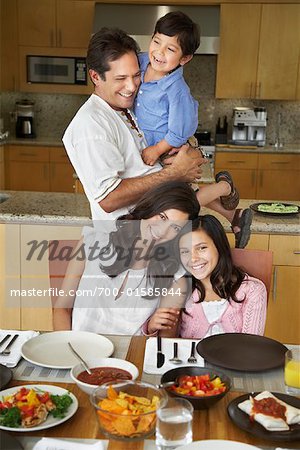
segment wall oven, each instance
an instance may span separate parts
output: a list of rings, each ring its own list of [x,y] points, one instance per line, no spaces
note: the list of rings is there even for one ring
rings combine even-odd
[[[70,56],[52,56],[26,55],[27,83],[54,84],[77,85],[87,85],[87,80],[88,82],[86,60],[84,57]]]

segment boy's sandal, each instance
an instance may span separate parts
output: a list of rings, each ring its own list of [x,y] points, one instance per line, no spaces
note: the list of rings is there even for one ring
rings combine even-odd
[[[222,206],[227,210],[233,210],[238,206],[239,202],[239,193],[237,189],[234,185],[233,180],[229,172],[225,171],[218,172],[215,177],[216,181],[217,182],[221,181],[225,181],[230,184],[231,188],[231,191],[229,195],[225,196],[221,196],[220,199]]]
[[[249,241],[251,234],[251,227],[253,215],[252,209],[248,208],[243,210],[239,209],[236,210],[233,219],[231,223],[231,228],[235,236],[235,248],[245,248]],[[240,231],[236,232],[234,231],[234,227],[238,227]]]

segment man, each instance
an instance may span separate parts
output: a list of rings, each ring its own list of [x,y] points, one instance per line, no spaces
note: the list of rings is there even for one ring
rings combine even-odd
[[[140,84],[140,70],[137,57],[137,43],[122,30],[103,28],[90,39],[87,55],[87,62],[90,77],[94,85],[94,92],[76,114],[64,134],[63,141],[69,157],[90,201],[93,220],[106,219],[113,219],[128,212],[129,208],[148,190],[164,181],[179,180],[189,182],[200,177],[201,171],[200,167],[204,160],[197,151],[184,144],[172,159],[172,163],[162,169],[160,165],[149,166],[144,163],[140,155],[147,144],[134,119],[129,112]]]

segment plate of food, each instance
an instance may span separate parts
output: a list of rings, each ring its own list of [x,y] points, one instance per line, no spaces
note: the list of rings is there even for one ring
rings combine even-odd
[[[109,339],[104,336],[95,333],[83,331],[57,331],[55,332],[41,334],[31,339],[24,343],[21,349],[21,353],[24,359],[34,364],[45,367],[59,369],[69,369],[78,364],[78,360],[73,354],[68,345],[69,341],[77,352],[86,359],[91,359],[95,357],[101,357],[103,358],[111,356],[114,350],[114,345]]]
[[[196,441],[186,445],[179,448],[182,450],[259,450],[259,448],[255,446],[241,442],[229,440],[224,440],[219,439],[215,440],[206,440]]]
[[[37,431],[53,427],[66,421],[74,415],[78,408],[78,401],[74,395],[61,387],[49,385],[40,385],[27,385],[20,387],[15,387],[4,390],[0,392],[0,429],[7,431],[16,431],[20,432]]]
[[[298,214],[300,210],[300,208],[298,205],[285,203],[265,202],[260,202],[262,203],[257,203],[250,205],[250,208],[254,211],[260,214],[266,215],[277,216],[287,216],[291,215]]]
[[[278,393],[272,393],[266,391],[259,393],[249,393],[235,398],[228,406],[228,413],[230,418],[237,426],[255,436],[264,439],[276,441],[293,441],[300,440],[300,399],[286,394]]]

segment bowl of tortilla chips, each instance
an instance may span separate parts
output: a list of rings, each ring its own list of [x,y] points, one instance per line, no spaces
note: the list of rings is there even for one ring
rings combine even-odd
[[[155,432],[156,418],[156,411],[158,407],[166,403],[168,397],[165,391],[151,384],[138,381],[127,381],[109,382],[100,386],[91,394],[90,399],[95,409],[100,429],[103,434],[111,439],[126,441],[133,441],[146,439]]]

